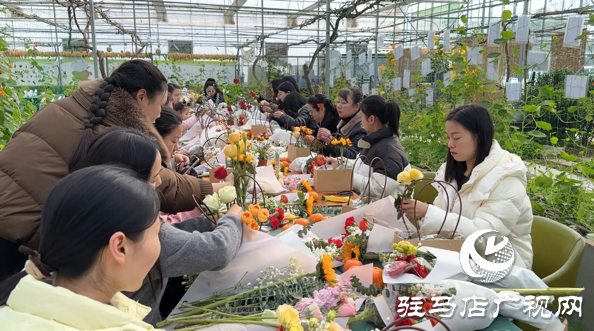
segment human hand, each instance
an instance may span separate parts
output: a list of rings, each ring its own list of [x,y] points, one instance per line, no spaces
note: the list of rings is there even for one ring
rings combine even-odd
[[[271,113],[272,111],[271,107],[267,105],[266,105],[262,107],[262,110],[266,113]]]
[[[316,139],[311,135],[306,135],[305,137],[307,141],[309,141],[311,143]]]
[[[229,209],[226,214],[229,215],[235,215],[239,217],[241,217],[242,213],[243,213],[243,209],[239,206],[237,204],[233,204]]]
[[[190,160],[189,160],[188,156],[184,155],[180,153],[176,153],[174,154],[175,162],[179,164],[179,168],[180,170],[183,169],[186,164],[189,164]]]
[[[276,119],[280,118],[283,114],[283,112],[279,111],[275,111],[277,112],[272,113],[272,116]]]
[[[325,143],[327,143],[331,141],[332,134],[331,133],[328,129],[324,128],[321,128],[318,130],[317,139]]]
[[[401,209],[404,213],[411,217],[418,219],[424,218],[427,212],[428,208],[428,204],[414,199],[404,199],[402,202]],[[416,206],[415,204],[416,201]]]
[[[328,157],[325,161],[327,166],[332,166],[334,168],[338,167],[338,163],[339,163],[337,158]]]

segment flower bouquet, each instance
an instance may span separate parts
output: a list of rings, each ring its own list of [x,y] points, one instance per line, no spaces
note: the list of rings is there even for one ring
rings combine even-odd
[[[396,298],[396,303],[394,308],[397,316],[393,326],[405,326],[417,324],[428,319],[431,321],[432,326],[436,326],[442,317],[451,317],[454,313],[455,304],[451,304],[456,294],[455,289],[437,285],[427,284],[417,284],[409,287],[400,287],[400,292]],[[437,308],[446,306],[450,309]],[[432,319],[428,315],[434,316]]]
[[[353,170],[347,167],[347,160],[343,156],[345,148],[353,145],[349,139],[342,138],[338,139],[334,138],[331,143],[331,144],[338,147],[341,155],[339,159],[339,163],[337,169],[330,169],[325,166],[314,167],[313,173],[314,181],[314,186],[318,192],[333,192],[352,191],[352,185],[353,187],[352,178]]]
[[[255,174],[255,164],[252,163],[255,159],[254,155],[248,153],[249,144],[245,132],[233,132],[229,134],[229,140],[230,144],[224,147],[223,151],[227,160],[228,166],[233,169],[233,173],[235,180],[235,187],[237,191],[237,203],[245,209],[246,209],[247,194],[250,180]]]
[[[362,261],[366,252],[368,243],[369,236],[374,225],[364,218],[357,222],[354,217],[347,217],[344,228],[345,232],[341,234],[342,246],[342,259],[345,263],[352,259]]]
[[[311,154],[311,150],[309,142],[306,138],[307,135],[311,135],[312,130],[304,126],[300,127],[296,127],[292,128],[292,137],[295,138],[295,141],[288,145],[288,157],[291,162],[297,158],[302,157],[306,157]]]
[[[401,241],[393,244],[393,251],[389,253],[380,253],[380,260],[384,266],[385,272],[391,277],[395,277],[403,273],[409,273],[425,279],[435,264],[435,256],[431,253],[420,250],[408,241]]]

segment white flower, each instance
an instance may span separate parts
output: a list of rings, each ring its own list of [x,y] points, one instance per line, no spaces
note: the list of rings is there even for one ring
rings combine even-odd
[[[232,202],[233,201],[237,198],[236,190],[234,186],[225,186],[219,190],[218,195],[220,199],[220,202],[227,204]]]
[[[221,207],[221,201],[219,197],[215,192],[214,194],[206,196],[203,201],[206,206],[212,211],[214,212],[218,212]]]

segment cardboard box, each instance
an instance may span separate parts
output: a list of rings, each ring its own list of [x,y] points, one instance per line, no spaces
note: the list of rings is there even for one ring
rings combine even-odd
[[[426,240],[416,240],[416,232],[413,237],[409,239],[404,239],[400,238],[396,233],[395,235],[394,242],[397,243],[403,240],[405,240],[418,247],[419,245],[424,246],[436,248],[458,252],[460,252],[463,242],[464,244],[465,239],[450,239],[452,236],[452,232],[443,231],[439,234],[439,238]],[[421,233],[421,235],[426,235],[432,233]]]
[[[317,192],[328,193],[335,193],[343,191],[352,191],[352,169],[314,169],[314,175],[313,173],[314,183],[314,187]]]
[[[293,145],[289,145],[288,148],[288,154],[287,156],[291,162],[297,158],[300,157],[307,157],[311,155],[311,151],[309,147],[305,148],[296,147]]]
[[[252,125],[251,129],[252,137],[257,137],[263,133],[267,132],[267,127],[263,125]]]

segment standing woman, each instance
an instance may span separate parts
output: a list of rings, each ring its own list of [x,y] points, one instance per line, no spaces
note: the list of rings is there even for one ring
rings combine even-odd
[[[71,170],[80,169],[80,163],[85,157],[90,143],[96,134],[108,127],[123,127],[139,129],[156,141],[163,160],[168,163],[171,156],[153,124],[160,115],[161,107],[167,100],[167,81],[160,71],[149,62],[141,60],[126,61],[106,79],[98,79],[82,82],[72,96],[50,103],[38,112],[18,130],[0,153],[0,227],[0,280],[21,269],[25,260],[17,250],[20,244],[37,250],[39,243],[39,225],[42,206],[53,186]],[[168,213],[191,210],[195,207],[192,195],[203,197],[213,192],[213,184],[192,177],[179,175],[168,169],[163,169],[160,173],[161,184],[159,188],[162,193],[161,210]],[[214,184],[217,190],[223,185]]]
[[[19,272],[0,285],[0,321],[3,330],[153,330],[151,325],[142,321],[151,309],[126,297],[120,292],[138,290],[158,258],[161,250],[159,235],[161,224],[158,220],[159,198],[154,188],[145,181],[138,179],[133,171],[113,166],[99,166],[79,170],[61,179],[49,193],[44,205],[41,220],[41,242],[37,250],[22,245],[19,249],[27,257],[24,271]]]
[[[439,185],[435,185],[439,194],[432,205],[410,199],[403,201],[402,209],[407,215],[421,219],[421,229],[428,231],[439,231],[443,225],[443,231],[453,231],[457,225],[456,232],[466,237],[479,230],[488,229],[496,230],[502,235],[507,236],[515,251],[514,265],[530,269],[532,265],[533,255],[530,235],[533,219],[531,204],[526,191],[527,181],[526,177],[527,169],[521,158],[502,149],[494,137],[494,125],[488,110],[479,105],[465,105],[451,111],[446,118],[445,129],[448,140],[448,149],[447,160],[438,171],[435,179],[451,183],[454,187],[446,186],[445,190]],[[461,204],[463,213],[458,215]],[[456,189],[461,197],[458,201]]]
[[[351,141],[352,146],[344,148],[343,156],[350,159],[355,159],[359,152],[358,141],[367,134],[361,123],[362,117],[360,111],[360,105],[363,100],[363,95],[360,88],[354,87],[339,89],[338,96],[339,101],[336,108],[340,119],[338,126],[338,134],[342,137],[347,138]],[[320,128],[316,138],[325,144],[324,155],[334,157],[341,156],[340,148],[330,144],[333,138],[331,131],[325,128]]]
[[[288,82],[284,82],[279,87],[278,97],[283,102],[283,111],[279,110],[275,111],[269,115],[271,119],[277,121],[282,128],[289,130],[294,127],[298,127],[305,126],[313,130],[317,128],[317,125],[311,116],[307,107],[305,98],[297,91],[292,83]]]

